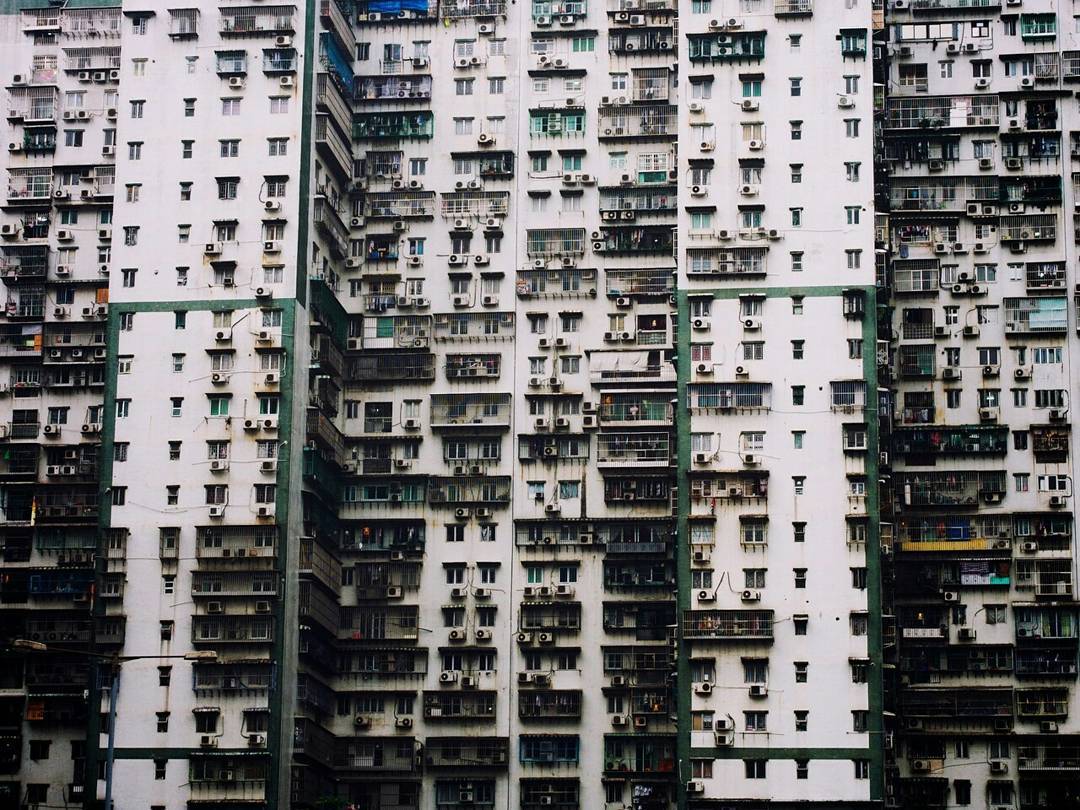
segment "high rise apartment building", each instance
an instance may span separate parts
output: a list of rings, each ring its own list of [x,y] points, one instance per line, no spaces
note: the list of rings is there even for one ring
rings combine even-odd
[[[879,291],[886,290],[892,317],[883,318],[881,340],[887,342],[892,372],[882,381],[896,392],[889,413],[881,413],[891,435],[889,494],[881,503],[896,548],[890,586],[895,598],[900,748],[898,798],[902,806],[1062,807],[1074,803],[1078,721],[1071,706],[1077,679],[1076,577],[1072,511],[1076,458],[1070,427],[1074,374],[1077,208],[1075,163],[1080,127],[1074,89],[1079,78],[1076,4],[1024,0],[980,1],[892,2],[886,13],[888,60],[880,68],[889,93],[882,121],[881,226]]]
[[[366,810],[642,810],[792,807],[1057,807],[1070,802],[1079,753],[1067,711],[1076,676],[1068,363],[1072,184],[1065,182],[1079,60],[1072,13],[1050,0],[621,0],[321,0],[307,4],[0,1],[0,74],[7,96],[5,180],[0,227],[0,617],[0,807],[103,806],[108,785],[116,809],[350,807]]]

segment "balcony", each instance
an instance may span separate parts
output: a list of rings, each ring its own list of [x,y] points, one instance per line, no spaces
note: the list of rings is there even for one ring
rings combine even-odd
[[[689,56],[691,63],[745,62],[762,60],[765,56],[765,32],[749,32],[738,31],[715,34],[688,34]]]
[[[7,115],[9,123],[31,125],[52,124],[56,123],[58,108],[58,89],[54,86],[9,87],[8,92],[9,105]]]
[[[432,77],[428,75],[410,75],[399,74],[387,76],[372,76],[356,77],[353,100],[358,104],[383,102],[404,103],[412,101],[428,102],[431,98],[432,86]]]
[[[439,692],[425,692],[423,699],[423,713],[425,720],[435,723],[445,721],[454,723],[461,722],[494,722],[496,717],[496,693],[491,691],[453,693]]]
[[[897,480],[896,496],[899,501],[910,507],[976,507],[980,501],[987,503],[998,503],[1004,499],[1006,491],[1006,473],[1002,471],[952,471],[938,472],[901,473]]]
[[[319,72],[316,77],[315,100],[318,111],[329,114],[336,126],[336,130],[342,133],[347,133],[351,132],[352,114],[351,106],[337,84],[327,72]],[[329,3],[334,0],[324,0]]]
[[[910,689],[902,696],[903,716],[909,720],[914,719],[921,720],[926,728],[952,728],[959,722],[974,725],[991,725],[994,729],[1008,731],[1013,724],[1013,692],[1011,688],[990,688],[969,687],[961,689]]]
[[[433,331],[435,340],[454,342],[482,342],[505,341],[510,339],[514,336],[515,313],[511,311],[503,312],[468,312],[449,314],[441,314],[434,316]]]
[[[598,412],[600,423],[609,426],[668,426],[672,424],[673,411],[670,392],[646,393],[624,393],[610,392],[603,395],[600,400]]]
[[[246,568],[259,569],[271,567],[276,553],[277,531],[273,526],[236,526],[208,527],[196,527],[196,557],[200,562],[200,571],[213,567],[225,560],[238,561]]]
[[[530,138],[554,137],[571,137],[584,135],[586,131],[586,112],[575,109],[559,109],[541,108],[530,110],[529,117],[529,132]],[[567,62],[565,57],[553,60],[555,64]],[[541,59],[551,59],[545,56]]]
[[[1075,779],[1080,772],[1080,747],[1073,745],[1048,743],[1041,745],[1022,745],[1017,748],[1018,767],[1021,774],[1027,774],[1033,777],[1050,778]]]
[[[418,382],[434,380],[436,375],[435,356],[430,353],[365,353],[359,356],[349,358],[345,373],[346,382],[361,383]]]
[[[450,19],[482,18],[493,17],[505,17],[507,13],[505,0],[464,0],[464,2],[456,3],[452,6],[440,6],[439,12]]]
[[[352,11],[352,3],[348,3],[341,0],[319,0],[319,14],[324,27],[330,31],[347,49],[351,49],[355,43],[349,18]]]
[[[774,7],[774,15],[777,17],[785,17],[808,16],[813,14],[813,0],[775,0]]]
[[[425,545],[426,530],[423,521],[387,521],[361,524],[346,529],[342,538],[342,550],[348,553],[374,553],[381,554],[397,552],[413,554],[423,552]]]
[[[1000,456],[1007,453],[1009,428],[992,425],[968,425],[964,426],[935,426],[931,428],[897,428],[893,434],[893,447],[895,452],[908,456],[945,457],[978,456]]]
[[[569,228],[565,229],[527,229],[527,237],[526,252],[530,259],[542,259],[547,260],[566,257],[571,258],[583,256],[586,248],[586,232],[584,228]]]
[[[438,477],[432,476],[428,486],[428,501],[432,506],[468,509],[474,507],[499,507],[510,503],[511,480],[509,476],[478,476]]]
[[[503,769],[507,767],[509,751],[509,739],[502,737],[485,737],[481,736],[459,737],[441,737],[427,736],[426,741],[424,759],[425,767],[433,769],[447,768],[488,769]]]
[[[594,385],[621,385],[641,383],[658,384],[674,383],[676,378],[674,366],[666,359],[662,350],[650,350],[646,351],[629,351],[593,352],[590,364],[590,382]]]
[[[649,17],[645,29],[625,30],[615,27],[609,29],[608,47],[610,53],[617,55],[629,55],[661,53],[674,55],[677,50],[677,42],[671,21],[660,21],[653,17]],[[628,14],[627,23],[629,20],[630,12],[623,12]]]
[[[601,141],[610,141],[629,138],[651,140],[673,138],[678,134],[678,108],[673,105],[642,102],[628,105],[612,106],[603,106],[599,109],[598,128],[598,135]]]
[[[734,641],[741,642],[760,641],[772,643],[773,635],[773,610],[702,610],[700,611],[684,611],[682,619],[682,637],[687,640],[708,641]]]
[[[596,270],[562,267],[551,269],[537,269],[517,270],[516,287],[518,298],[569,298],[594,297],[597,293],[596,279],[597,275]],[[607,271],[609,279],[613,271]]]
[[[604,737],[604,773],[606,777],[654,775],[661,775],[672,778],[676,777],[676,762],[675,741],[673,737],[644,735],[622,736],[607,733]]]
[[[430,139],[433,135],[434,115],[431,111],[407,112],[363,113],[354,116],[353,136],[354,140]]]
[[[951,96],[924,98],[893,98],[888,101],[885,125],[887,129],[998,128],[1001,103],[997,95],[973,95],[969,96]]]
[[[53,195],[53,174],[51,168],[44,167],[40,168],[8,168],[7,202],[12,205],[26,203],[50,203]]]
[[[463,394],[432,394],[431,399],[431,428],[436,429],[452,429],[456,428],[469,429],[485,428],[508,429],[510,425],[512,405],[512,396],[507,394],[461,393]]]
[[[664,432],[644,432],[636,433],[624,432],[622,433],[602,433],[597,435],[597,465],[602,468],[639,467],[668,467],[672,461],[672,450],[670,433]]]
[[[425,348],[429,345],[432,332],[432,316],[412,315],[398,316],[362,316],[358,338],[350,338],[349,348],[370,349],[386,349]]]
[[[1005,554],[1011,551],[1013,534],[1011,521],[996,515],[983,515],[967,516],[950,515],[937,517],[928,516],[905,520],[899,524],[897,536],[900,552],[989,551]]]
[[[619,219],[634,220],[638,215],[665,214],[673,214],[677,209],[676,203],[677,193],[675,188],[665,185],[653,187],[642,187],[638,188],[617,186],[601,189],[600,205],[601,219],[607,221]],[[668,172],[661,170],[655,173],[661,176],[660,182],[666,183],[668,179]]]
[[[320,114],[316,114],[315,142],[319,153],[340,178],[350,178],[352,174],[352,165],[351,150],[345,140],[332,124],[330,114]]]
[[[191,775],[188,784],[191,803],[195,805],[226,805],[243,807],[246,802],[254,806],[265,806],[267,769],[269,752],[254,753],[246,756],[203,757],[194,754],[189,762]]]
[[[732,248],[686,248],[687,273],[690,278],[716,276],[740,279],[764,276],[767,272],[768,248],[762,247],[736,247]]]
[[[1030,430],[1032,452],[1036,461],[1040,463],[1058,463],[1067,461],[1069,456],[1071,431],[1068,425],[1059,426],[1049,425],[1031,425]]]
[[[1051,297],[1003,298],[1004,326],[1006,335],[1044,334],[1066,334],[1068,329],[1068,302],[1066,297]]]
[[[500,191],[458,191],[442,193],[440,213],[445,219],[477,218],[485,221],[490,218],[501,218],[508,215],[510,206],[510,192]],[[432,191],[431,196],[433,201],[435,195]]]
[[[580,796],[579,780],[575,778],[527,779],[519,779],[520,791],[520,810],[579,810]]]
[[[419,771],[416,739],[409,737],[352,739],[340,736],[336,741],[333,763],[333,767],[338,770],[356,772],[352,775],[370,774],[375,775],[385,773],[415,773]]]
[[[662,561],[641,561],[605,560],[603,571],[603,586],[606,591],[619,592],[663,593],[674,586],[674,575],[668,562]]]
[[[582,690],[538,690],[518,693],[518,717],[523,721],[539,721],[576,720],[581,717],[582,707]]]
[[[1057,214],[1011,215],[1000,216],[999,227],[999,238],[1002,243],[1055,242],[1058,234]]]
[[[653,505],[661,505],[665,510],[670,509],[673,485],[671,477],[666,472],[661,475],[641,475],[634,473],[625,474],[625,477],[617,477],[613,474],[605,475],[603,495],[605,502],[609,504],[619,502],[626,503],[631,502],[638,507]]]
[[[608,268],[605,274],[606,286],[606,294],[609,298],[628,297],[644,298],[649,297],[660,297],[669,295],[675,288],[674,271],[667,268],[646,268],[624,269]]]
[[[1064,289],[1066,285],[1066,272],[1064,262],[1051,262],[1027,262],[1025,276],[1026,286],[1029,291],[1043,291],[1057,289]]]
[[[397,192],[388,192],[370,193],[365,196],[364,216],[370,219],[380,218],[401,219],[430,218],[435,215],[436,192],[419,191]],[[502,213],[505,214],[505,207]]]
[[[348,254],[349,246],[349,231],[342,220],[339,212],[325,196],[316,196],[314,200],[313,221],[317,229],[326,241],[331,255],[335,258],[342,259]]]
[[[191,643],[196,644],[245,644],[268,645],[273,642],[274,632],[274,622],[272,617],[238,616],[223,615],[221,616],[193,616],[192,621],[192,630]]]
[[[339,630],[339,637],[344,640],[371,642],[385,642],[389,641],[414,642],[419,638],[419,608],[415,605],[383,606],[364,605],[341,607],[341,626]]]
[[[672,255],[674,247],[674,225],[656,225],[655,226],[601,227],[601,237],[592,244],[593,252],[607,255],[620,253]]]
[[[219,10],[219,34],[223,37],[273,35],[285,35],[295,33],[295,18],[296,6],[259,6],[252,7],[224,7]]]

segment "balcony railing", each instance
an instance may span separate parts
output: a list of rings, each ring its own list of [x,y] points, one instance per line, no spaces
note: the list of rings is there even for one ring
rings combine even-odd
[[[773,636],[773,610],[742,611],[718,610],[709,611],[685,611],[682,620],[683,639],[696,640],[772,641]]]

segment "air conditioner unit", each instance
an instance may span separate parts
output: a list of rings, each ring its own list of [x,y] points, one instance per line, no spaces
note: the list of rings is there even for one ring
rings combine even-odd
[[[750,698],[763,698],[768,696],[768,689],[766,685],[762,684],[753,684],[749,686],[748,693]]]
[[[962,641],[974,641],[976,638],[976,632],[974,628],[963,627],[958,630],[958,639]]]
[[[760,151],[764,146],[764,141],[759,139],[752,139],[747,142],[747,147],[752,151]]]
[[[1050,497],[1048,502],[1050,507],[1055,508],[1061,508],[1065,506],[1067,502],[1067,497],[1060,495],[1054,495]]]
[[[745,112],[754,112],[758,111],[760,107],[759,102],[749,99],[744,99],[741,103],[741,109]]]
[[[851,109],[855,107],[855,101],[848,96],[839,96],[837,104],[840,109]]]
[[[209,516],[212,518],[223,518],[225,511],[225,505],[213,505],[209,507]]]
[[[245,86],[245,81],[243,77],[237,76],[228,78],[228,86],[232,89],[241,89]]]
[[[747,602],[756,602],[760,601],[762,595],[760,590],[748,589],[742,591],[741,596],[742,601]]]
[[[200,738],[200,747],[207,748],[217,748],[217,737],[210,735],[202,735]]]

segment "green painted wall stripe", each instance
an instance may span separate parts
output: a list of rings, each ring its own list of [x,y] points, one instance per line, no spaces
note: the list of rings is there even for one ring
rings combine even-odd
[[[676,749],[679,769],[676,791],[679,810],[686,810],[688,799],[686,784],[690,778],[692,689],[689,654],[682,637],[682,616],[691,606],[691,557],[689,545],[690,484],[689,480],[691,419],[688,405],[687,388],[691,370],[690,354],[691,332],[689,300],[686,291],[678,291],[677,296],[677,344],[676,348],[677,398],[675,413],[677,464],[677,498],[678,514],[676,530],[676,569],[678,585],[676,603],[677,706],[678,728]]]
[[[317,59],[315,44],[315,2],[306,2],[305,10],[304,60],[301,105],[301,127],[299,185],[300,190],[296,263],[295,294],[301,305],[306,306],[307,301],[309,220],[312,192],[311,184],[312,142],[312,127],[315,116],[314,69]]]

